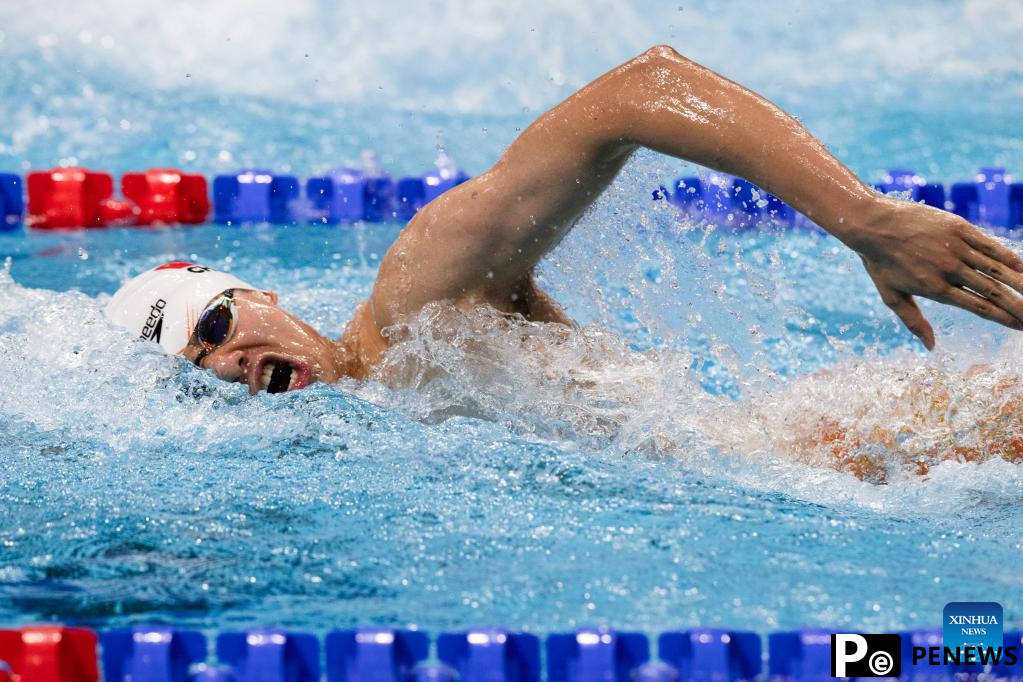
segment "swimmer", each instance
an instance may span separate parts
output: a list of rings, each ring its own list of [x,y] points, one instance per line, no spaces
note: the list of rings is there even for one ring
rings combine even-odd
[[[114,296],[105,311],[111,320],[229,381],[245,383],[251,393],[297,390],[314,383],[369,377],[393,341],[391,330],[433,301],[466,308],[485,306],[532,321],[572,324],[565,311],[536,284],[532,271],[542,257],[554,248],[640,146],[748,179],[797,209],[859,254],[883,301],[930,350],[935,334],[913,299],[916,295],[957,306],[1014,329],[1023,329],[1023,259],[956,215],[922,205],[884,198],[863,183],[792,117],[753,92],[685,58],[668,46],[657,46],[605,74],[540,117],[515,140],[490,170],[442,195],[417,213],[385,255],[369,299],[358,306],[339,341],[328,339],[277,305],[277,296],[227,274],[189,263],[169,263],[129,281]]]

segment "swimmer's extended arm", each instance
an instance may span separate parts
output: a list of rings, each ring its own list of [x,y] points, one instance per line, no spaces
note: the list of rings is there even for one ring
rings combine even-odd
[[[539,118],[520,135],[491,170],[449,192],[421,210],[386,257],[372,300],[381,326],[438,298],[478,298],[499,304],[515,291],[541,257],[558,243],[579,215],[611,181],[633,150],[641,146],[748,179],[804,213],[859,254],[884,301],[928,348],[934,347],[933,331],[912,299],[915,294],[960,307],[1016,329],[1023,327],[1023,301],[1010,290],[1023,291],[1023,260],[963,220],[945,211],[881,197],[856,177],[793,118],[762,97],[664,47],[655,47],[594,81]]]

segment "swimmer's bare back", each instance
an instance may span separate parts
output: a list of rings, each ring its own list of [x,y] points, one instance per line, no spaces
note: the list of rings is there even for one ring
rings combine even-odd
[[[532,281],[533,268],[569,231],[579,216],[611,182],[635,149],[644,147],[748,179],[802,212],[859,254],[882,299],[929,350],[934,344],[934,334],[912,297],[918,295],[957,306],[1015,329],[1023,329],[1023,259],[954,214],[921,205],[884,198],[863,183],[793,118],[757,94],[683,57],[671,48],[659,45],[605,74],[538,118],[511,145],[490,170],[442,195],[415,215],[385,256],[370,299],[359,309],[344,338],[360,358],[352,373],[366,375],[388,344],[380,332],[433,301],[448,300],[460,306],[485,304],[535,320],[567,321],[565,314]]]

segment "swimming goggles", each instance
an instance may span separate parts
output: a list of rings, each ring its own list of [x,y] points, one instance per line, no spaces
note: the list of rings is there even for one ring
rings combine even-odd
[[[228,342],[236,331],[235,288],[226,290],[212,300],[200,314],[192,335],[192,341],[200,347],[200,352],[192,362],[199,367],[204,358],[217,348]]]

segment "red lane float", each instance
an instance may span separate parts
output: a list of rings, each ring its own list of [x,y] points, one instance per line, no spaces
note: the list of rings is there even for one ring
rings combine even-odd
[[[210,208],[206,179],[200,175],[185,174],[175,169],[150,169],[144,172],[128,173],[122,176],[121,187],[124,197],[138,206],[135,225],[198,224],[205,222]]]
[[[79,168],[59,168],[53,170],[30,173],[27,178],[28,198],[28,225],[39,228],[101,227],[112,224],[129,222],[134,213],[133,207],[125,203],[111,198],[113,193],[113,180],[110,174]]]
[[[206,180],[202,175],[185,174],[175,169],[151,169],[144,172],[126,173],[121,180],[122,192],[127,202],[112,198],[114,186],[111,174],[79,168],[68,168],[29,173],[27,181],[29,199],[27,224],[37,228],[103,227],[109,225],[144,225],[199,224],[205,221],[210,208]]]
[[[32,626],[17,630],[0,630],[0,659],[8,664],[10,671],[10,682],[99,682],[96,651],[97,637],[93,631],[82,628],[71,628],[59,626]]]

